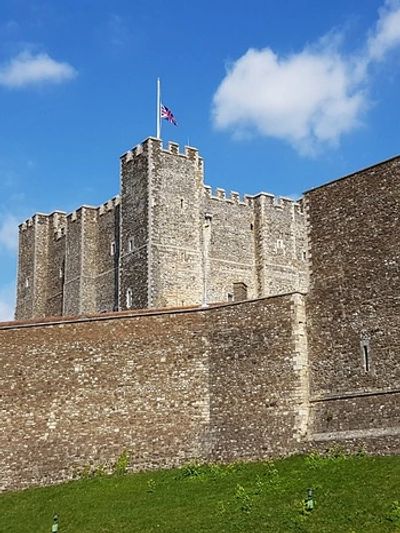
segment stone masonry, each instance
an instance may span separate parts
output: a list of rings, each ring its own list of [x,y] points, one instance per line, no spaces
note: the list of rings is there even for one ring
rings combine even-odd
[[[121,157],[121,189],[119,195],[98,208],[83,206],[73,213],[56,212],[49,215],[37,214],[20,226],[20,237],[16,320],[64,315],[68,316],[133,308],[145,308],[196,305],[281,294],[297,290],[306,291],[308,284],[305,219],[302,204],[286,198],[278,198],[266,193],[242,197],[233,191],[229,196],[220,188],[214,193],[203,181],[203,161],[195,148],[186,147],[184,154],[179,153],[178,145],[171,142],[165,150],[160,140],[150,138]]]
[[[202,182],[202,162],[193,148],[180,155],[176,144],[162,150],[159,140],[150,139],[122,158],[122,194],[100,208],[83,207],[73,214],[36,215],[20,228],[18,315],[36,318],[0,324],[0,491],[65,480],[89,465],[111,465],[123,451],[129,452],[131,469],[174,466],[190,461],[224,461],[265,458],[340,445],[352,450],[363,449],[375,453],[400,453],[400,156],[306,192],[300,204],[262,194],[241,199],[233,192],[228,199],[222,190],[213,195]],[[117,302],[119,307],[145,307],[90,315],[93,309],[108,311]]]

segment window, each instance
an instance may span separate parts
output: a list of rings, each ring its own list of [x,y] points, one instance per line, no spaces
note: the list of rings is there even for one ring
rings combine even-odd
[[[307,258],[307,253],[308,252],[304,251],[302,253],[302,259],[305,261]]]
[[[243,301],[247,299],[248,297],[248,289],[247,285],[243,282],[237,282],[233,283],[233,300],[236,301]]]
[[[284,244],[282,239],[277,239],[276,242],[275,248],[276,252],[279,250],[284,250]]]
[[[63,278],[64,270],[63,272],[63,268],[62,264],[59,268],[59,278],[61,279]]]
[[[250,223],[250,230],[253,231],[254,227],[253,223]]]
[[[115,255],[116,251],[116,245],[115,241],[112,241],[110,247],[110,255],[113,256]]]
[[[126,292],[126,305],[127,309],[129,309],[133,307],[133,293],[131,288],[128,288]]]
[[[362,339],[361,342],[361,348],[363,364],[365,372],[369,373],[371,370],[371,361],[370,352],[369,339]]]
[[[26,278],[25,281],[25,288],[29,288],[29,278]]]
[[[184,205],[184,201],[181,197],[180,201],[180,205],[181,211],[183,209]]]
[[[228,302],[232,302],[233,300],[233,293],[227,293],[227,298]]]
[[[128,242],[128,251],[131,252],[134,250],[134,239],[135,238],[131,237]]]

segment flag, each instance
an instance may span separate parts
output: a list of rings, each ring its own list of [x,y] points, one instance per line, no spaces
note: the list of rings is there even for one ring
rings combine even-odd
[[[161,104],[161,118],[163,118],[165,119],[172,124],[176,126],[177,126],[177,123],[175,118],[171,110],[165,106],[166,105]]]

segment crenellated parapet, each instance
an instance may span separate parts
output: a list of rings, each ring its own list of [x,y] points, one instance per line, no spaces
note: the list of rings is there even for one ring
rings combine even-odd
[[[228,193],[222,188],[213,189],[210,185],[204,185],[204,193],[206,198],[217,201],[237,205],[246,205],[253,208],[257,204],[273,207],[279,210],[294,210],[299,213],[303,213],[303,203],[301,198],[299,201],[283,196],[278,196],[265,192],[261,192],[254,195],[245,194],[243,195],[235,191],[231,191]]]
[[[303,214],[302,200],[298,201],[288,197],[274,195],[269,193],[261,192],[253,196],[254,201],[259,204],[265,207],[272,208],[279,210],[291,212],[295,211],[296,213]]]
[[[21,231],[25,231],[29,228],[34,227],[36,223],[40,223],[45,224],[49,221],[50,217],[50,215],[42,213],[35,213],[35,214],[24,222],[19,225],[19,230]]]
[[[128,163],[138,157],[143,155],[148,156],[159,154],[166,154],[188,159],[196,164],[197,170],[202,171],[204,170],[204,164],[203,159],[199,154],[198,149],[190,146],[185,146],[182,152],[178,143],[170,141],[166,147],[163,144],[162,140],[153,137],[149,137],[144,141],[123,154],[120,159],[122,164]]]
[[[112,198],[106,202],[101,205],[98,209],[99,211],[99,215],[101,216],[105,214],[115,210],[116,207],[120,205],[121,200],[119,195],[117,195]]]
[[[252,196],[248,195],[241,196],[239,192],[232,191],[228,194],[224,188],[218,188],[214,189],[208,185],[204,185],[204,189],[205,197],[214,200],[221,202],[225,202],[228,204],[245,205],[252,206]]]

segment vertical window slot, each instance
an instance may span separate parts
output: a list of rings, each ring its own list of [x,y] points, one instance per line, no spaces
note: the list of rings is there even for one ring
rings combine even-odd
[[[361,342],[362,361],[363,363],[364,369],[366,373],[370,373],[371,371],[371,357],[370,344],[368,339],[362,339]]]

